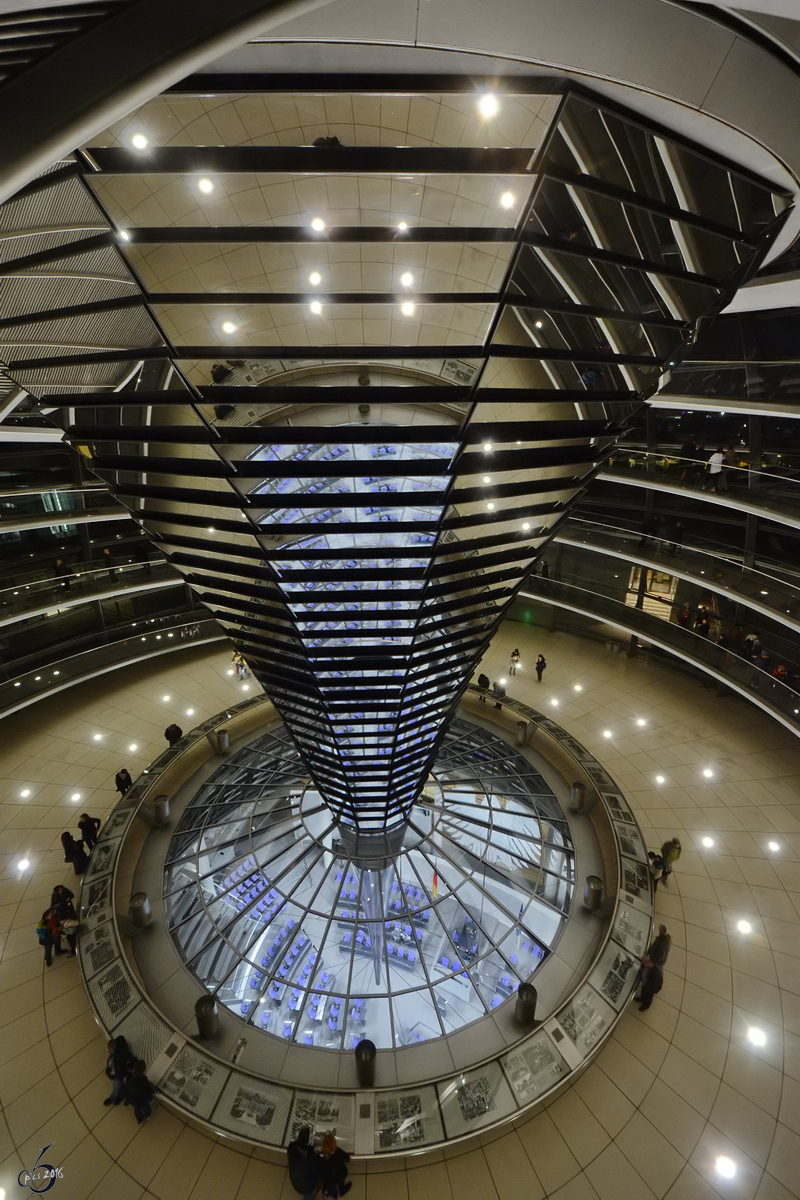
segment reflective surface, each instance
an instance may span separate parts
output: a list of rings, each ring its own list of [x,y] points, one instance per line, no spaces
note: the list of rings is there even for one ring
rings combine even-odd
[[[228,760],[199,791],[174,833],[165,876],[165,907],[172,935],[189,967],[226,1007],[266,1032],[309,1046],[348,1050],[365,1036],[379,1047],[401,1047],[446,1035],[501,1006],[532,975],[560,934],[573,893],[574,861],[567,825],[556,799],[534,768],[501,739],[459,719],[448,733],[424,792],[395,854],[388,856],[386,842],[354,836],[332,823],[329,811],[311,787],[285,730],[269,733]]]

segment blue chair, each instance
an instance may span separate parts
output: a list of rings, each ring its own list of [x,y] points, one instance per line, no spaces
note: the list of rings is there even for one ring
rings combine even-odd
[[[288,973],[288,969],[285,965],[281,965],[278,971],[279,976],[283,979],[285,979]]]
[[[502,997],[495,995],[492,1000],[491,1005],[492,1009],[499,1007],[502,1002]]]
[[[365,935],[363,930],[358,930],[356,937],[356,942],[359,944],[363,944],[365,939]]]
[[[388,955],[393,955],[394,951],[394,946],[391,942],[387,942],[386,947]]]
[[[340,1012],[340,1003],[331,1004],[330,1011],[331,1017],[338,1019]]]
[[[254,976],[249,979],[249,987],[252,989],[257,989],[259,985],[258,979]]]
[[[412,935],[412,929],[411,925],[404,925],[404,931],[406,935],[409,939]]]
[[[398,891],[398,884],[396,880],[392,883],[392,887],[391,889],[394,894]]]
[[[351,1034],[351,1041],[353,1049],[356,1049],[359,1043],[363,1039],[361,1039],[360,1035],[355,1034]]]
[[[306,979],[310,975],[311,967],[307,962],[302,969],[302,974]]]
[[[396,949],[396,957],[400,959],[405,958],[405,948],[402,946],[398,946]]]
[[[509,975],[504,975],[501,981],[502,985],[506,988],[511,988],[511,981]]]
[[[261,1014],[260,1023],[262,1028],[266,1029],[270,1022],[272,1014],[269,1010],[264,1010]]]
[[[331,977],[328,972],[323,971],[321,978],[323,985],[327,986],[330,981]]]
[[[293,918],[289,918],[287,925],[289,930],[293,930],[295,928],[296,922]]]
[[[344,932],[343,937],[343,944],[348,945],[348,946],[352,944],[352,932],[348,930]]]
[[[309,1046],[313,1045],[314,1041],[313,1033],[310,1031],[306,1031],[304,1037],[305,1045]]]
[[[448,957],[442,956],[441,960],[441,964],[444,969],[448,969],[450,964]]]
[[[411,964],[415,963],[416,959],[416,951],[410,948],[407,953],[407,959],[410,965]]]
[[[308,943],[308,937],[304,933],[300,933],[298,937],[298,941],[300,948],[304,948]]]
[[[245,1001],[241,1003],[240,1010],[242,1015],[247,1016],[249,1012],[250,1008],[250,1001]]]
[[[298,1007],[298,1003],[297,998],[291,997],[289,1001],[289,1008],[293,1011],[297,1011]]]
[[[262,966],[268,967],[268,956],[264,955],[262,958]],[[274,950],[271,946],[268,951],[268,954],[274,953]]]
[[[318,1014],[318,1009],[313,1004],[309,1006],[308,1012],[311,1019],[316,1019]]]
[[[317,960],[317,955],[315,951],[314,953],[310,954],[308,961],[313,966],[315,965]]]
[[[286,938],[288,933],[287,926],[285,925],[280,928],[280,935],[281,939]]]
[[[353,1004],[356,1009],[360,1011],[363,1006],[363,1000],[360,998],[354,998]]]
[[[292,987],[292,995],[295,999],[299,999],[301,995],[301,990],[296,987]]]
[[[519,960],[517,954],[511,954],[510,959],[511,965],[517,967]]]
[[[330,1030],[334,1032],[338,1031],[338,1022],[335,1018],[331,1017],[328,1022]]]
[[[453,930],[452,935],[453,940],[454,944],[459,945],[460,943],[459,937],[457,931]]]
[[[287,1039],[291,1038],[292,1034],[293,1026],[291,1021],[286,1020],[283,1024],[282,1032],[282,1036]]]
[[[371,948],[372,942],[371,943],[371,939],[368,935],[365,939],[365,945],[367,948]]]
[[[461,964],[457,960],[453,960],[452,965],[452,969],[456,972],[460,972],[462,969]]]

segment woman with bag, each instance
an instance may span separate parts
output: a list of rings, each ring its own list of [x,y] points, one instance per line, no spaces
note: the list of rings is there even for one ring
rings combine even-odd
[[[546,661],[543,655],[539,654],[535,663],[535,669],[537,676],[537,680],[540,684],[542,680],[542,675],[547,666]]]
[[[334,1134],[330,1133],[324,1137],[321,1147],[320,1160],[320,1171],[322,1182],[322,1196],[333,1200],[337,1200],[348,1193],[352,1186],[352,1181],[345,1181],[348,1171],[347,1164],[351,1156],[339,1147]]]
[[[45,964],[49,968],[52,964],[52,953],[54,946],[56,955],[62,954],[60,930],[52,908],[44,911],[36,927],[37,937],[44,950]]]

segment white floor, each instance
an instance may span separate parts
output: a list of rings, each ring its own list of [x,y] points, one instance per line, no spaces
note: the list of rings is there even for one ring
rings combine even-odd
[[[639,1200],[714,1200],[789,1200],[800,1196],[800,745],[790,733],[739,699],[725,698],[664,666],[637,664],[582,639],[509,625],[500,634],[484,668],[491,677],[505,672],[511,647],[521,647],[524,667],[508,692],[550,712],[603,760],[632,800],[651,845],[677,833],[685,850],[669,886],[658,890],[658,914],[674,936],[664,989],[646,1014],[632,1007],[593,1065],[571,1089],[532,1120],[422,1158],[355,1165],[354,1200]],[[55,1200],[282,1200],[294,1195],[282,1168],[265,1152],[243,1153],[187,1127],[161,1106],[140,1131],[129,1109],[103,1107],[105,1049],[80,985],[75,961],[63,956],[46,972],[33,929],[55,883],[74,880],[61,858],[59,835],[85,810],[102,817],[114,801],[113,774],[123,764],[134,774],[164,747],[163,728],[174,720],[186,728],[242,696],[241,684],[227,675],[230,655],[219,648],[177,652],[158,664],[117,672],[28,709],[0,723],[0,1073],[0,1185],[8,1199],[30,1195],[16,1180],[50,1142],[45,1160],[63,1169],[52,1191]],[[539,686],[531,666],[541,649],[550,664]],[[736,1174],[726,1179],[715,1169],[720,1156],[732,1160]],[[763,1047],[748,1039],[753,1029],[763,1035]]]

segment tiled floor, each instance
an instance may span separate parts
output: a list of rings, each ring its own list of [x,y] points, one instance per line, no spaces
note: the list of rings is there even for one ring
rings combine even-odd
[[[789,1200],[800,1195],[800,746],[790,733],[739,699],[725,698],[667,667],[630,662],[593,642],[506,626],[487,660],[489,675],[503,672],[512,645],[523,650],[523,669],[510,693],[552,713],[604,761],[628,794],[653,845],[677,832],[685,850],[669,886],[658,890],[657,909],[673,936],[665,988],[645,1015],[633,1006],[591,1067],[567,1092],[534,1118],[426,1158],[356,1165],[354,1200],[542,1200],[714,1200]],[[81,810],[103,816],[113,801],[113,772],[126,762],[133,774],[164,747],[163,728],[174,719],[186,729],[243,693],[227,673],[229,655],[218,649],[189,651],[76,688],[0,724],[0,1095],[0,1183],[7,1199],[27,1196],[16,1177],[52,1141],[46,1159],[64,1170],[51,1193],[58,1200],[283,1200],[294,1195],[281,1166],[259,1151],[249,1155],[189,1128],[159,1105],[147,1127],[138,1130],[129,1109],[105,1109],[105,1049],[82,992],[75,963],[65,956],[46,972],[33,928],[55,882],[72,882],[60,854],[59,835]],[[539,649],[549,660],[543,683],[537,686],[531,667]],[[719,1156],[730,1158],[737,1173],[728,1180],[715,1170]],[[21,875],[16,865],[24,855],[32,865]],[[764,1036],[760,1047],[747,1036],[755,1030]]]

